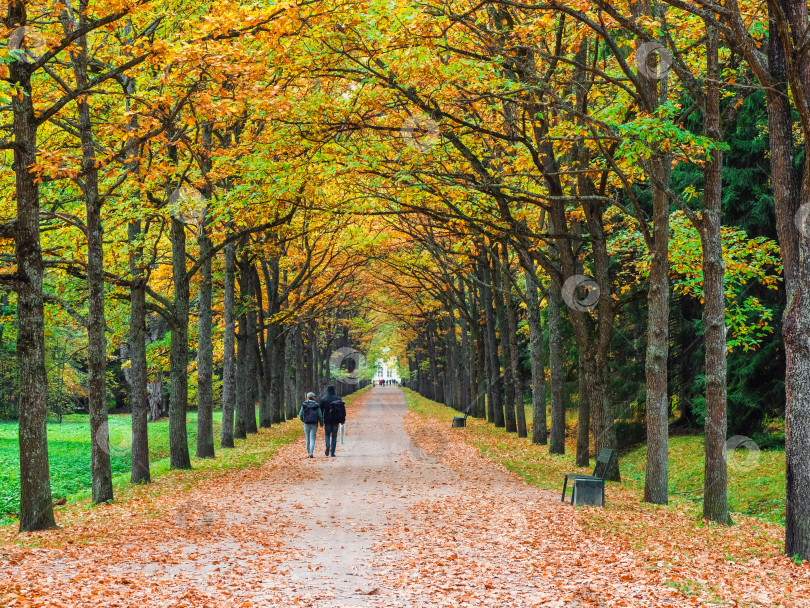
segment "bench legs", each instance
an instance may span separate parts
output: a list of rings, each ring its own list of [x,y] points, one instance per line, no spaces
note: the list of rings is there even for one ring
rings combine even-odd
[[[561,501],[562,502],[566,501],[565,500],[565,496],[567,485],[568,478],[566,475],[564,479],[564,484],[562,492]]]

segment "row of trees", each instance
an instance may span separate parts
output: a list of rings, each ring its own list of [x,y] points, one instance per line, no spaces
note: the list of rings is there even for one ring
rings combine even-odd
[[[726,465],[728,350],[759,349],[773,328],[767,289],[783,289],[788,483],[786,552],[810,557],[810,457],[806,454],[808,361],[802,341],[810,321],[802,293],[808,246],[794,222],[806,183],[800,146],[806,146],[805,8],[790,0],[768,6],[696,2],[544,4],[374,1],[362,5],[330,0],[268,6],[223,2],[189,6],[178,2],[62,3],[10,2],[6,20],[12,47],[3,81],[10,98],[8,137],[0,147],[13,153],[13,195],[5,203],[5,284],[14,291],[20,383],[20,441],[23,471],[21,529],[53,526],[44,427],[46,301],[66,310],[87,333],[88,393],[94,439],[105,422],[105,368],[112,341],[127,341],[132,392],[134,481],[148,479],[144,466],[149,366],[143,334],[147,313],[159,314],[169,326],[171,465],[190,467],[185,425],[190,347],[195,350],[203,457],[210,454],[211,373],[221,345],[226,444],[232,407],[235,436],[252,431],[252,400],[259,401],[260,425],[281,419],[301,387],[327,378],[325,356],[364,304],[404,320],[414,334],[412,366],[426,394],[489,414],[494,422],[526,435],[520,376],[522,342],[530,346],[536,421],[544,413],[542,322],[548,323],[552,446],[561,449],[560,359],[576,359],[581,394],[579,460],[589,449],[618,445],[612,370],[617,367],[618,315],[641,322],[626,366],[643,371],[643,410],[648,446],[645,499],[667,502],[671,295],[693,297],[702,307],[706,467],[705,516],[727,524]],[[760,108],[765,118],[773,203],[778,245],[723,223],[723,185],[730,172],[726,156],[745,109]],[[93,443],[93,496],[96,501],[112,498],[108,456]],[[538,422],[532,432],[541,443],[546,429]],[[559,340],[570,331],[569,350]]]
[[[191,467],[187,430],[189,369],[195,370],[198,415],[197,458],[214,457],[213,423],[215,366],[221,369],[223,424],[219,445],[233,448],[234,440],[296,414],[299,395],[331,381],[330,350],[349,344],[349,330],[364,288],[357,274],[369,262],[361,241],[351,234],[367,234],[362,223],[349,223],[329,185],[309,170],[318,156],[284,121],[299,83],[283,81],[296,70],[282,41],[295,24],[295,7],[190,6],[174,2],[45,3],[10,2],[5,19],[9,49],[1,81],[12,103],[6,109],[8,137],[0,145],[8,154],[5,173],[3,283],[11,291],[9,302],[16,315],[15,365],[18,375],[21,469],[21,532],[54,527],[45,421],[48,396],[48,361],[59,347],[50,328],[68,318],[86,333],[86,392],[92,443],[92,498],[97,503],[114,498],[107,435],[107,369],[112,357],[125,357],[132,415],[132,483],[149,482],[147,421],[161,414],[163,363],[167,363],[171,468]],[[289,64],[284,75],[272,66]]]
[[[668,432],[671,404],[669,385],[671,293],[694,295],[702,306],[704,403],[706,438],[704,516],[728,524],[726,469],[728,350],[757,349],[772,329],[772,311],[757,295],[765,289],[779,289],[783,271],[787,468],[786,553],[810,555],[810,459],[803,452],[807,437],[805,353],[799,345],[807,330],[802,281],[805,240],[793,221],[800,203],[801,166],[795,133],[804,130],[803,71],[808,11],[798,3],[764,7],[699,2],[542,4],[433,2],[418,7],[400,2],[397,12],[356,14],[341,6],[311,36],[320,76],[351,81],[351,93],[324,110],[328,119],[309,126],[346,151],[342,166],[360,169],[349,183],[374,202],[367,212],[396,217],[396,230],[409,236],[406,257],[416,237],[435,262],[392,262],[414,280],[401,289],[408,314],[401,315],[419,333],[411,367],[425,371],[418,381],[429,395],[476,409],[485,391],[494,422],[525,434],[516,382],[516,304],[525,301],[530,334],[538,335],[536,289],[548,290],[549,324],[565,294],[573,302],[566,307],[583,382],[580,455],[584,454],[589,418],[595,447],[616,447],[615,412],[610,383],[618,311],[645,299],[644,412],[648,450],[644,499],[657,504],[668,501]],[[722,225],[727,135],[755,94],[764,99],[778,245]],[[580,274],[589,276],[590,291],[576,287]],[[539,352],[532,356],[535,373],[541,372]],[[486,391],[480,386],[486,368]],[[402,131],[400,142],[389,136]]]

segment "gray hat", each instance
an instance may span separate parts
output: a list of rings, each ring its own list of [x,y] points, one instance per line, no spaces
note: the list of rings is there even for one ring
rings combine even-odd
[[[316,397],[315,393],[311,392],[310,392],[306,395],[308,399],[312,399]]]

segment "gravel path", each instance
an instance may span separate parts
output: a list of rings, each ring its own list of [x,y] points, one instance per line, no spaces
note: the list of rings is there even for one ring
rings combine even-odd
[[[87,545],[64,542],[58,549],[0,550],[0,606],[152,607],[367,606],[405,607],[462,606],[692,606],[698,603],[668,587],[647,581],[643,559],[585,535],[574,524],[573,509],[548,492],[530,488],[499,466],[481,457],[476,450],[420,423],[408,412],[401,389],[377,387],[353,402],[345,442],[334,459],[324,456],[321,431],[315,458],[306,458],[303,439],[287,446],[262,467],[238,472],[219,480],[214,487],[192,492],[158,518],[113,530],[107,540]]]

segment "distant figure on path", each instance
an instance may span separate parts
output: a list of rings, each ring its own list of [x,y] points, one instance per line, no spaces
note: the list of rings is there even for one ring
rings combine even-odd
[[[320,408],[323,416],[325,436],[325,455],[335,457],[335,453],[337,441],[337,437],[340,424],[345,423],[346,415],[345,404],[337,394],[334,385],[329,385],[320,402]]]
[[[316,444],[317,430],[319,424],[323,426],[323,415],[319,403],[315,400],[316,394],[310,391],[307,395],[307,400],[303,403],[299,413],[299,417],[303,423],[306,440],[308,457],[312,458]]]

